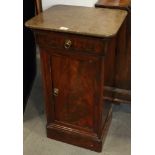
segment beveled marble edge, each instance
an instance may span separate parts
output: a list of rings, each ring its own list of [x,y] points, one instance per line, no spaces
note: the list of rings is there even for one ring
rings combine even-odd
[[[75,31],[75,30],[73,31],[69,29],[70,30],[65,30],[57,28],[45,27],[44,27],[40,25],[33,25],[31,22],[32,20],[38,16],[41,16],[39,15],[44,14],[44,12],[43,12],[38,15],[32,18],[25,23],[25,26],[30,28],[34,30],[45,30],[57,32],[69,33],[74,34],[84,35],[96,37],[106,38],[110,38],[116,35],[121,26],[123,24],[119,24],[121,25],[119,26],[117,31],[115,33],[111,34],[104,34],[104,35],[99,33],[95,33],[89,32],[90,33],[79,31]],[[123,21],[124,21],[127,15],[127,11],[123,10],[124,14],[124,16],[122,20]],[[52,7],[59,6],[68,6],[66,5],[56,5]],[[104,9],[109,10],[108,8],[98,8],[100,9]],[[50,9],[52,8],[53,7],[49,8],[46,10],[45,10],[46,12]],[[84,7],[82,6],[73,6],[76,7]],[[70,5],[69,5],[70,7],[72,6]],[[88,8],[87,6],[86,8]],[[98,9],[97,7],[96,9]]]
[[[93,33],[79,32],[67,30],[68,31],[63,30],[53,29],[48,28],[44,28],[44,29],[40,27],[36,27],[30,26],[26,24],[25,23],[26,27],[28,27],[33,30],[40,30],[49,31],[63,33],[75,34],[89,36],[103,38],[110,38],[114,37],[117,33],[117,32],[111,35],[102,35]]]

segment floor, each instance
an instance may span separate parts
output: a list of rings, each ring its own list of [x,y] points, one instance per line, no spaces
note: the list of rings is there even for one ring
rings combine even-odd
[[[23,141],[24,149],[24,155],[130,155],[131,153],[131,107],[128,105],[123,104],[121,105],[114,105],[113,108],[113,116],[111,125],[107,136],[101,153],[99,153],[78,147],[64,143],[50,139],[46,137],[46,133],[45,129],[46,123],[44,108],[44,101],[42,84],[42,80],[40,75],[40,71],[38,71],[38,74],[35,80],[32,90],[31,94],[28,101],[24,116],[23,131],[23,135],[24,143]]]

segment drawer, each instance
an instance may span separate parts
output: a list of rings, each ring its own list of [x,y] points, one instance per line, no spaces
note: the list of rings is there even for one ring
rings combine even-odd
[[[46,31],[36,31],[35,34],[37,43],[38,43],[40,47],[47,48],[53,48],[61,50],[73,51],[82,52],[101,54],[104,54],[104,49],[105,45],[103,41],[104,40],[100,38],[96,38],[87,36],[69,34],[56,32]]]

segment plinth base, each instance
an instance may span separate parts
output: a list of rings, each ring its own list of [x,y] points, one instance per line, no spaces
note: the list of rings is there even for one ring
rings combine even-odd
[[[112,109],[110,109],[109,113],[106,120],[102,131],[102,135],[101,138],[97,137],[97,135],[93,133],[81,131],[82,130],[73,129],[65,126],[59,125],[55,123],[53,123],[49,125],[47,125],[47,137],[53,139],[70,144],[74,145],[88,149],[98,152],[100,152],[102,151],[102,147],[106,137],[111,121],[112,117]]]

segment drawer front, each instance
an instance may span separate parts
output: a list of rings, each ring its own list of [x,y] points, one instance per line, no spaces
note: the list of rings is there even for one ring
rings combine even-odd
[[[65,33],[61,33],[48,31],[38,31],[34,34],[36,35],[36,40],[39,45],[40,46],[48,49],[53,48],[66,51],[66,50],[68,51],[83,52],[95,54],[99,54],[103,55],[104,53],[104,49],[105,45],[104,44],[103,39],[99,38],[89,37],[78,35],[69,34]]]

